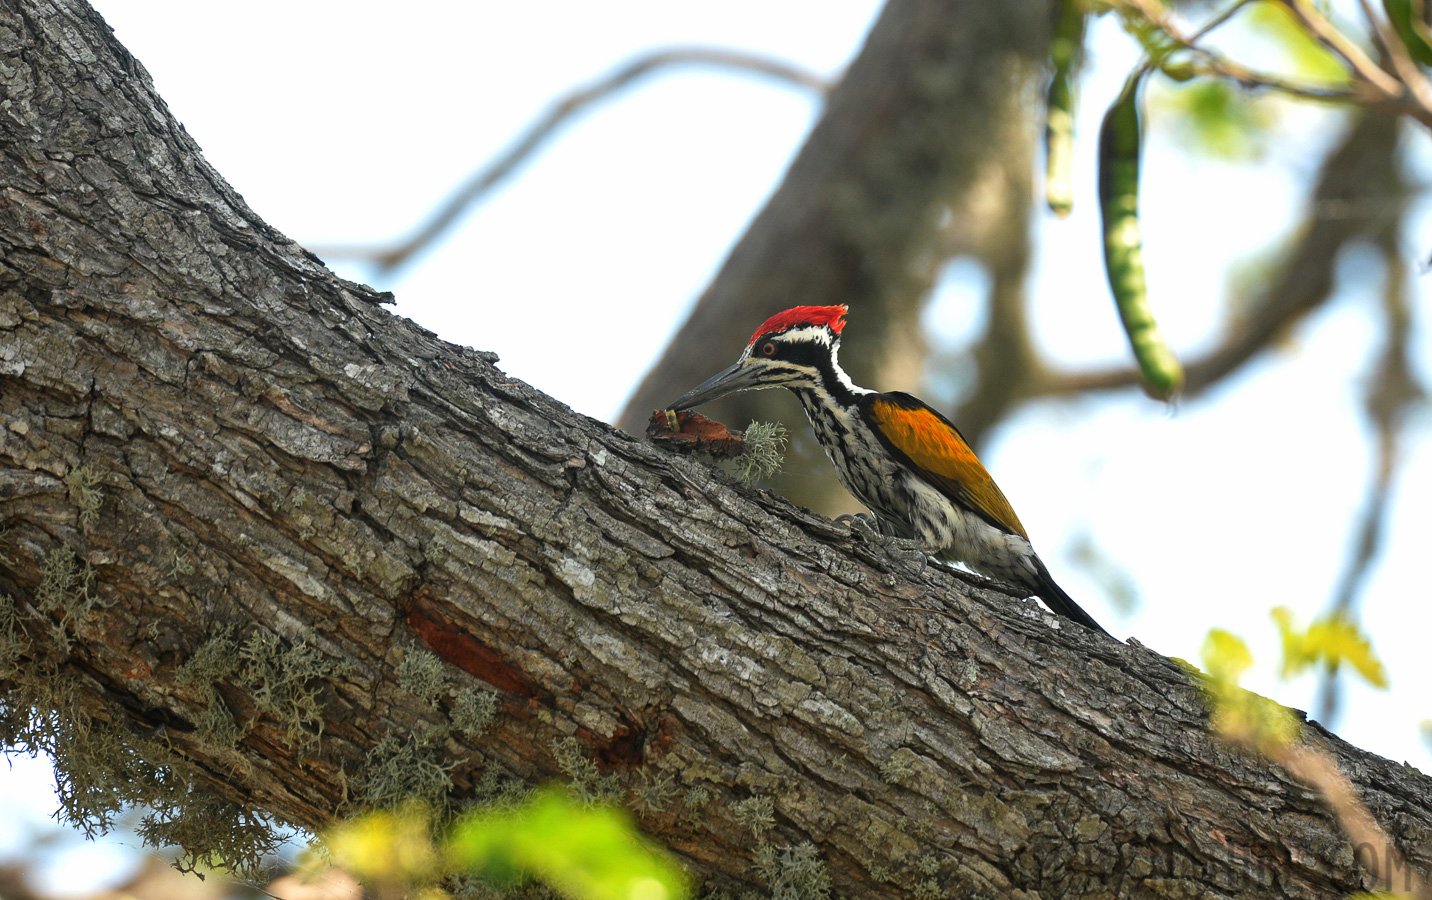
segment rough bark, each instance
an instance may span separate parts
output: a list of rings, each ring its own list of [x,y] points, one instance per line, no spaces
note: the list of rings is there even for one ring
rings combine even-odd
[[[45,743],[96,806],[134,782],[136,760],[193,777],[188,813],[258,809],[312,828],[375,792],[380,777],[449,771],[457,799],[488,791],[496,771],[523,781],[608,777],[639,807],[642,825],[714,888],[767,888],[751,861],[754,849],[815,847],[839,895],[1341,897],[1365,884],[1357,859],[1314,793],[1265,760],[1230,749],[1208,733],[1202,697],[1181,669],[1152,651],[1064,625],[1033,606],[939,569],[916,574],[846,529],[765,493],[736,490],[706,465],[667,455],[503,376],[488,355],[451,345],[381,308],[371,290],[336,279],[316,260],[262,222],[207,164],[99,17],[76,0],[32,0],[0,6],[0,635],[0,729],[8,740]],[[1418,872],[1432,871],[1432,780],[1310,728],[1307,741],[1333,754]],[[474,738],[452,723],[468,686],[499,697],[493,727]],[[796,851],[775,855],[788,889],[819,886],[817,867]],[[407,664],[427,646],[444,661],[438,684]]]
[[[883,390],[912,389],[921,375],[925,350],[918,326],[919,310],[951,248],[944,240],[947,220],[968,222],[979,217],[981,183],[1002,177],[1002,164],[1026,169],[1032,165],[1028,140],[1007,141],[1011,110],[1028,109],[1032,95],[1031,78],[1043,62],[1056,6],[1051,0],[1011,0],[995,4],[974,0],[890,0],[840,83],[830,94],[825,111],[774,195],[744,234],[663,355],[635,392],[618,423],[629,429],[733,359],[766,317],[793,305],[850,305],[850,326],[843,336],[842,361],[856,382]],[[769,482],[778,492],[828,512],[851,502],[831,476],[826,463],[815,443],[798,434],[786,475]],[[711,404],[711,415],[739,426],[751,420],[784,421],[802,418],[798,406],[780,390],[740,395]]]

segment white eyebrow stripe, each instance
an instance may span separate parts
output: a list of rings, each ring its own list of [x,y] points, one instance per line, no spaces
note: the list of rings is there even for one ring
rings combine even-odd
[[[824,326],[807,326],[787,331],[778,336],[780,340],[791,342],[807,342],[820,343],[828,347],[831,342],[831,332]]]

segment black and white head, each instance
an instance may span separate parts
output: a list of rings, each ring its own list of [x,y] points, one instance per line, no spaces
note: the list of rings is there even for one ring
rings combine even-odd
[[[777,387],[817,389],[830,384],[833,378],[848,389],[850,384],[836,363],[840,334],[845,324],[846,305],[795,307],[771,317],[758,328],[736,363],[696,387],[672,403],[669,408],[675,410],[688,409],[739,391]]]

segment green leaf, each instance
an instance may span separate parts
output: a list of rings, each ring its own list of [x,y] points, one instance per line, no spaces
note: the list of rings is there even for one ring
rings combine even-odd
[[[1367,681],[1377,687],[1386,688],[1387,682],[1384,666],[1374,653],[1369,640],[1355,623],[1336,613],[1314,620],[1306,630],[1300,631],[1294,626],[1292,612],[1286,607],[1278,607],[1271,612],[1279,628],[1283,649],[1282,676],[1286,678],[1298,675],[1310,668],[1320,666],[1329,673],[1336,673],[1343,663],[1350,665]]]
[[[1344,85],[1350,83],[1350,75],[1340,59],[1304,29],[1294,15],[1281,3],[1274,0],[1265,0],[1252,6],[1243,18],[1255,28],[1257,33],[1274,44],[1286,57],[1293,69],[1292,73],[1307,81],[1331,85]]]
[[[431,831],[431,815],[419,804],[411,804],[400,809],[372,812],[343,822],[327,830],[323,836],[323,844],[334,862],[366,884],[424,886],[432,884],[441,874]]]
[[[1291,711],[1273,701],[1238,687],[1239,678],[1252,666],[1252,655],[1244,641],[1228,631],[1216,628],[1210,630],[1203,646],[1204,669],[1209,673],[1208,688],[1214,728],[1225,738],[1250,745],[1267,754],[1275,753],[1297,739],[1300,731],[1300,723]]]
[[[1224,158],[1247,160],[1260,158],[1266,148],[1269,128],[1274,122],[1270,106],[1222,81],[1201,79],[1193,83],[1160,94],[1166,101],[1160,106],[1173,115],[1176,129],[1181,133],[1180,146]]]
[[[1245,671],[1251,667],[1253,661],[1251,652],[1243,640],[1230,632],[1219,628],[1210,629],[1202,649],[1204,669],[1211,677],[1220,682],[1236,685]]]
[[[474,815],[460,822],[446,848],[451,863],[498,885],[512,884],[527,878],[537,878],[574,900],[678,900],[689,895],[683,874],[674,862],[640,838],[628,817],[616,809],[578,804],[562,791],[549,789],[521,808]]]

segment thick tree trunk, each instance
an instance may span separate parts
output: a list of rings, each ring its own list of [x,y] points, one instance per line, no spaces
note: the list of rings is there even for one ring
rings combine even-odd
[[[344,282],[261,221],[206,163],[101,19],[76,0],[8,2],[0,10],[0,575],[0,732],[10,745],[52,751],[65,783],[68,814],[102,816],[125,800],[156,805],[151,835],[242,857],[255,834],[247,810],[316,828],[342,811],[409,792],[489,797],[503,782],[561,779],[632,801],[644,826],[714,888],[818,890],[826,873],[840,895],[1340,897],[1366,884],[1353,851],[1315,795],[1268,762],[1230,749],[1208,734],[1202,698],[1181,669],[1149,650],[1089,633],[941,569],[915,574],[847,530],[767,494],[736,490],[704,465],[668,455],[505,378],[487,355],[451,345],[382,309],[369,289]],[[1432,869],[1432,782],[1414,771],[1359,751],[1313,727],[1307,740],[1333,753],[1417,870]],[[495,717],[484,729],[482,695],[496,694]],[[758,869],[751,857],[764,846],[776,861]]]

